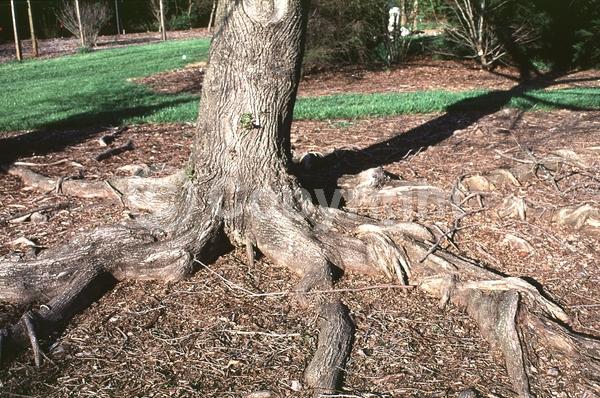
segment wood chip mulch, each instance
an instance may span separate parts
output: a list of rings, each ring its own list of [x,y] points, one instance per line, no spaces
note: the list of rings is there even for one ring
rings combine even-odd
[[[187,281],[174,284],[132,282],[122,283],[73,320],[47,352],[52,360],[36,370],[29,352],[22,353],[8,368],[0,369],[0,396],[69,397],[73,396],[244,397],[257,392],[270,392],[272,397],[309,397],[308,391],[295,391],[316,344],[315,314],[303,313],[282,297],[251,297],[234,286],[238,285],[255,292],[278,292],[292,290],[296,277],[262,259],[252,267],[245,265],[243,251],[233,251]],[[448,397],[473,386],[486,397],[514,397],[501,357],[481,337],[474,322],[458,309],[439,310],[437,302],[416,291],[392,290],[371,290],[361,293],[343,293],[358,327],[345,382],[350,397]],[[460,233],[456,243],[464,255],[481,259],[494,268],[512,275],[535,278],[575,319],[575,327],[582,332],[600,335],[600,283],[598,237],[556,225],[545,217],[523,221],[500,219],[490,211],[465,220],[471,226]],[[407,142],[394,140],[380,154],[384,168],[406,179],[429,183],[449,190],[459,175],[485,172],[510,162],[496,151],[519,156],[517,143],[540,155],[565,147],[578,152],[600,142],[600,112],[562,111],[518,114],[512,111],[502,111],[483,117],[468,127],[454,132],[436,145],[407,153]],[[192,125],[133,125],[119,136],[115,145],[133,140],[134,149],[100,162],[92,158],[103,149],[96,139],[110,130],[100,131],[60,151],[21,157],[22,162],[51,163],[64,159],[71,162],[35,169],[55,177],[71,175],[81,169],[86,179],[103,179],[119,173],[118,167],[134,164],[149,164],[152,176],[167,174],[184,163],[194,130]],[[20,249],[10,243],[22,236],[48,248],[66,241],[78,231],[121,220],[128,212],[116,201],[86,200],[30,191],[17,179],[0,173],[0,219],[41,205],[68,202],[69,208],[47,213],[48,221],[9,223],[0,226],[0,256]],[[441,115],[420,115],[356,121],[300,122],[293,125],[293,143],[295,152],[364,149],[403,134]],[[576,177],[559,181],[560,192],[541,180],[511,193],[524,196],[532,206],[551,208],[572,204],[600,202],[599,184]],[[578,370],[561,367],[557,359],[539,352],[532,380],[532,391],[541,397],[580,397],[584,392],[571,389]],[[453,215],[432,213],[416,214],[409,209],[387,209],[385,215],[368,209],[364,211],[400,220],[412,219],[447,227]],[[536,251],[523,255],[501,244],[505,233],[513,233],[529,240]],[[383,278],[346,277],[340,284],[341,288],[371,286],[388,282]],[[0,325],[16,320],[23,308],[0,303]],[[587,159],[591,172],[598,173],[599,157]]]

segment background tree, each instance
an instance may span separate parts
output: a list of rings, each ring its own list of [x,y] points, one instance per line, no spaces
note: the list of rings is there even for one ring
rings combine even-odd
[[[316,0],[312,2],[309,17],[307,35],[307,46],[305,62],[305,70],[310,70],[353,63],[366,63],[374,58],[374,51],[387,37],[388,4],[387,0],[352,0],[348,1],[336,0]]]
[[[149,6],[151,11],[154,18],[157,23],[158,29],[161,34],[162,41],[166,40],[166,29],[165,16],[168,12],[168,8],[167,3],[163,0],[149,0]]]
[[[585,68],[600,65],[600,51],[597,44],[600,39],[600,9],[596,1],[590,0],[578,0],[567,2],[555,0],[536,0],[522,4],[516,17],[527,23],[529,27],[535,31],[537,40],[528,45],[528,51],[532,57],[552,70],[564,72],[574,68]]]
[[[77,9],[74,0],[63,0],[62,5],[57,12],[57,18],[67,30],[80,39],[84,47],[96,46],[98,36],[102,28],[109,22],[112,17],[112,11],[106,2],[102,1],[79,1],[79,9],[81,24],[81,30],[80,32],[79,18],[77,14]]]
[[[554,0],[547,1],[543,0],[530,2],[485,0],[452,0],[441,6],[437,7],[438,21],[446,23],[446,34],[455,45],[446,45],[446,50],[461,56],[467,48],[467,57],[474,59],[486,69],[493,68],[499,62],[513,64],[519,68],[522,78],[531,78],[539,72],[535,64],[543,66],[547,69],[563,72],[577,67],[591,67],[600,63],[600,52],[594,44],[600,37],[597,28],[600,24],[600,11],[593,0],[580,0],[569,2]]]
[[[492,0],[453,0],[451,8],[454,13],[455,24],[448,25],[445,30],[447,35],[458,44],[467,47],[471,53],[470,57],[476,60],[485,69],[492,69],[506,55],[506,51],[493,28],[492,17],[503,6],[503,2],[495,2]]]

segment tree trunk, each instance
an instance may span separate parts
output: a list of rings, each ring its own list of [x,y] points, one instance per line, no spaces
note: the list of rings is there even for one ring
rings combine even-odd
[[[419,0],[414,0],[413,4],[412,13],[413,18],[412,23],[412,30],[415,31],[418,29],[418,25],[419,7]]]
[[[401,11],[400,20],[400,26],[402,27],[406,27],[407,21],[406,2],[406,0],[401,0],[400,3],[400,13]]]
[[[18,28],[16,16],[16,12],[14,0],[11,0],[11,13],[12,17],[13,29],[15,45],[16,56],[17,60],[21,61],[22,59],[22,53],[21,44],[18,33]]]
[[[39,55],[38,52],[38,44],[35,32],[35,28],[34,25],[32,8],[31,4],[31,0],[27,0],[28,12],[29,24],[30,30],[30,34],[32,45],[33,56],[36,57]]]
[[[164,0],[159,0],[159,5],[160,21],[161,39],[166,42],[167,38],[166,32],[165,17],[164,4]]]
[[[247,0],[242,2],[220,2],[217,11],[217,33],[210,51],[209,66],[204,82],[198,128],[189,167],[192,172],[192,186],[201,191],[205,189],[204,181],[211,181],[211,197],[220,197],[225,227],[240,238],[246,240],[248,205],[268,191],[276,192],[289,191],[293,185],[287,172],[291,162],[290,135],[292,116],[300,74],[307,5],[306,1],[274,1],[270,7],[265,7],[264,2]],[[206,192],[201,192],[200,198],[206,196]]]

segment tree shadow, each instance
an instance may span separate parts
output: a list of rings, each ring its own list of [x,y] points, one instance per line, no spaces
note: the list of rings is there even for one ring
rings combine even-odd
[[[583,111],[589,111],[594,109],[555,102],[533,97],[529,92],[533,90],[541,90],[556,84],[556,80],[565,74],[543,75],[535,79],[521,82],[507,90],[497,90],[459,101],[447,107],[446,113],[423,124],[386,140],[371,145],[359,150],[340,149],[326,155],[321,164],[320,171],[326,171],[326,186],[332,186],[341,176],[349,174],[356,174],[371,168],[387,165],[401,160],[411,153],[426,149],[443,141],[452,136],[455,131],[468,128],[486,116],[499,111],[509,104],[514,99],[521,99],[529,102],[532,107],[536,104],[565,109]],[[319,178],[322,184],[324,178]]]
[[[0,165],[9,164],[22,157],[47,154],[60,151],[71,145],[77,145],[110,126],[120,125],[128,119],[152,114],[162,109],[188,102],[190,98],[177,98],[154,105],[138,106],[123,106],[119,103],[109,102],[98,105],[93,111],[83,112],[55,122],[45,124],[42,128],[29,132],[5,138],[0,138]],[[89,99],[80,99],[84,102]]]
[[[97,43],[96,48],[100,49],[105,48],[110,48],[116,45],[120,46],[129,45],[133,45],[153,43],[157,43],[162,40],[158,37],[152,37],[130,38],[126,38],[126,39],[113,36],[113,39],[109,40],[104,40]]]

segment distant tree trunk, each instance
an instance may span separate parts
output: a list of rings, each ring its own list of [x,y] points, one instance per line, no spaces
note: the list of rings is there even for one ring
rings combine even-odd
[[[407,21],[406,2],[406,0],[401,0],[400,3],[401,14],[400,19],[400,26],[402,27],[406,27]]]
[[[13,28],[15,44],[15,47],[17,60],[21,61],[22,59],[22,52],[21,45],[18,33],[18,29],[16,16],[16,12],[14,0],[11,0],[11,9]]]
[[[194,0],[188,0],[188,4],[187,13],[188,17],[191,17],[192,12],[193,8]]]
[[[33,15],[31,3],[31,0],[27,0],[28,10],[29,25],[30,27],[30,33],[32,45],[33,56],[36,57],[39,55],[38,50],[38,45],[36,36],[35,31],[33,19]]]
[[[413,5],[412,14],[413,18],[412,23],[412,30],[415,31],[418,29],[418,25],[419,5],[419,0],[414,0]]]
[[[168,40],[167,39],[165,22],[165,18],[164,5],[163,0],[159,0],[160,14],[160,18],[161,38],[164,41]]]
[[[211,13],[210,16],[208,26],[208,32],[210,33],[212,30],[217,4],[217,0],[213,0]]]
[[[79,0],[75,0],[75,4],[77,17],[79,27],[79,31],[81,46],[83,47],[87,46],[86,45],[83,26],[81,16],[81,12],[80,7]]]
[[[115,0],[115,10],[116,16],[115,14],[116,19],[117,35],[117,36],[121,34],[120,17],[119,13],[118,0]]]

